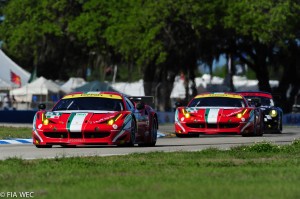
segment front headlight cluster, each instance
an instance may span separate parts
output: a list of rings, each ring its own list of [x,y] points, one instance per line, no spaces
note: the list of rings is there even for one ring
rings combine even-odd
[[[270,109],[269,115],[272,117],[276,117],[278,113],[277,112],[276,110],[272,109],[271,111]]]
[[[184,109],[182,109],[182,112],[185,117],[185,118],[189,118],[190,117],[190,113],[188,112]]]
[[[123,115],[121,113],[117,115],[113,118],[108,120],[107,123],[108,125],[112,125]]]
[[[41,118],[43,125],[48,125],[49,123],[49,118],[48,120],[43,112]]]
[[[245,110],[237,114],[236,115],[237,118],[241,119],[247,111],[247,109],[245,109]]]

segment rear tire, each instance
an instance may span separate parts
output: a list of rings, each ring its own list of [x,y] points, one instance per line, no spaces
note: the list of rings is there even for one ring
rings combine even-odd
[[[263,118],[261,115],[260,121],[260,125],[259,132],[257,132],[256,136],[263,136],[264,130],[264,123],[262,118]]]
[[[143,143],[139,144],[139,146],[144,147],[154,147],[156,145],[157,139],[157,123],[155,117],[152,122],[151,133],[151,141],[148,143]]]

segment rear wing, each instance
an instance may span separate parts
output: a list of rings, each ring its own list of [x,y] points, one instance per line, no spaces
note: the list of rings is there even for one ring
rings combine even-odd
[[[152,107],[153,109],[154,107],[154,97],[152,96],[129,96],[128,98],[134,102],[136,103],[139,102],[143,102],[148,105]]]

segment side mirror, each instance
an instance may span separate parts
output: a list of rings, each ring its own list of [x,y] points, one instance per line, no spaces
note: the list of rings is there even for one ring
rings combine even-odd
[[[45,110],[46,109],[46,105],[44,104],[39,104],[38,106],[39,110]]]
[[[141,110],[145,108],[145,104],[143,103],[137,103],[136,105],[136,109],[139,110]]]

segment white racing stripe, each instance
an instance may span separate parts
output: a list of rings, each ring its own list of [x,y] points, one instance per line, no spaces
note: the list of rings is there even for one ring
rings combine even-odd
[[[73,118],[70,125],[70,132],[81,132],[83,123],[85,119],[88,114],[89,113],[77,113]]]
[[[218,120],[218,115],[219,109],[210,109],[207,119],[207,123],[214,124],[216,124]]]

